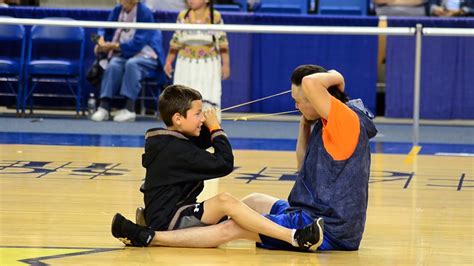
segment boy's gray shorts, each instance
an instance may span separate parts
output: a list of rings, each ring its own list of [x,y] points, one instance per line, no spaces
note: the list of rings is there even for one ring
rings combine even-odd
[[[176,212],[169,225],[168,230],[184,229],[185,228],[206,226],[207,224],[202,223],[201,220],[204,211],[204,207],[203,203],[195,203],[197,204],[186,205],[179,208]]]

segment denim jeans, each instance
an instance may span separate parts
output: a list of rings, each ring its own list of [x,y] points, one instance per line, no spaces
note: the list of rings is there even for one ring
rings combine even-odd
[[[147,58],[138,56],[127,59],[120,57],[113,57],[110,61],[103,75],[101,83],[101,89],[100,98],[111,98],[118,94],[132,100],[136,100],[141,90],[141,85],[140,81],[144,78],[147,72],[157,68],[158,64],[156,59]]]

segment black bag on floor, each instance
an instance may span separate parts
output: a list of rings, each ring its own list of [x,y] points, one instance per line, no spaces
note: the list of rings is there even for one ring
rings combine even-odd
[[[99,54],[95,60],[94,61],[92,65],[87,72],[86,77],[87,81],[92,85],[97,88],[99,88],[101,83],[102,78],[104,71],[100,64],[100,61],[106,58],[106,55]]]

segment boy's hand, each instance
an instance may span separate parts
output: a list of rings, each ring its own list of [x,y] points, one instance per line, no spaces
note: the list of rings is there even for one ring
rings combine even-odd
[[[204,112],[204,116],[206,120],[204,121],[204,125],[211,130],[220,129],[220,127],[216,111],[214,108],[212,108],[205,111]]]

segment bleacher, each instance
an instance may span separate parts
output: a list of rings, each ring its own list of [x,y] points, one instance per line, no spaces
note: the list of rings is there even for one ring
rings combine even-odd
[[[341,71],[346,78],[347,89],[352,98],[362,98],[368,107],[374,112],[377,107],[376,91],[377,81],[377,54],[378,40],[377,36],[352,35],[301,35],[229,33],[232,77],[223,83],[222,107],[226,107],[283,91],[289,88],[289,74],[297,65],[305,63],[315,63]],[[421,77],[421,86],[422,99],[421,118],[448,119],[474,119],[474,92],[470,80],[470,76],[474,67],[474,49],[470,49],[474,44],[474,39],[467,37],[424,37]],[[407,118],[412,117],[413,103],[414,57],[414,36],[391,36],[387,38],[385,116]],[[347,9],[340,9],[342,13],[337,15],[325,10],[338,10],[337,6],[324,9],[320,5],[316,14],[264,12],[260,9],[253,12],[246,11],[240,5],[238,11],[222,11],[225,24],[324,26],[378,27],[379,18],[372,16],[365,16],[369,8],[366,1],[350,1],[365,4],[361,9],[360,14],[347,15]],[[0,16],[10,16],[20,18],[68,17],[78,20],[105,21],[109,10],[76,8],[72,9],[16,7],[14,8],[0,9]],[[474,18],[439,19],[426,17],[416,18],[388,17],[388,27],[413,27],[418,23],[432,27],[474,28]],[[275,112],[286,111],[293,108],[294,104],[288,97],[280,97],[265,103],[243,107],[237,110],[245,112]],[[91,65],[94,58],[90,34],[97,30],[88,28],[84,30],[86,38],[84,61],[86,68]],[[177,12],[156,11],[155,16],[158,22],[175,23]],[[164,32],[164,46],[167,51],[172,32]],[[265,10],[265,4],[272,2],[273,7],[285,1],[261,1],[259,8]],[[290,1],[294,4],[306,2],[306,7],[299,9],[310,13],[310,3],[306,1]],[[83,98],[93,88],[84,81]],[[1,105],[6,105],[9,100],[2,96]],[[30,29],[26,26],[26,38],[29,38]]]

